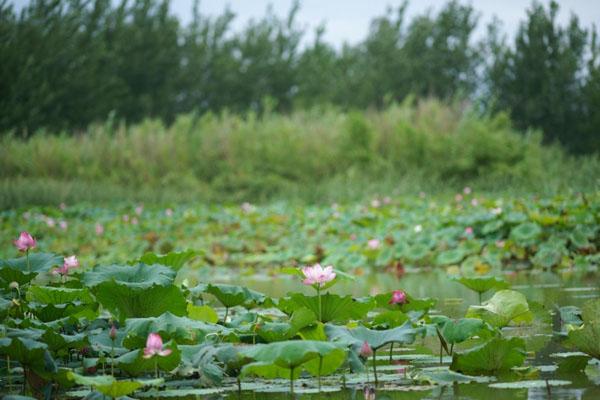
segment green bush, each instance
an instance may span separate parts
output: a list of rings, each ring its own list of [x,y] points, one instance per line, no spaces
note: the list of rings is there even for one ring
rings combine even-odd
[[[578,190],[595,190],[599,184],[589,176],[600,176],[598,157],[572,158],[556,147],[543,146],[538,131],[523,135],[514,131],[507,115],[480,116],[463,104],[445,104],[435,100],[422,101],[416,104],[410,101],[392,105],[385,110],[347,113],[332,108],[316,109],[284,115],[275,113],[258,115],[207,114],[201,117],[190,114],[182,115],[169,127],[156,120],[147,120],[129,127],[109,123],[91,126],[84,135],[51,135],[41,131],[26,140],[10,136],[0,138],[0,175],[4,188],[3,198],[43,204],[56,197],[47,194],[62,190],[61,199],[89,199],[94,191],[102,198],[132,198],[173,199],[258,200],[291,196],[313,201],[319,192],[323,198],[340,198],[372,195],[366,189],[391,192],[422,190],[438,191],[455,190],[466,184],[474,185],[486,190],[558,191],[567,188]],[[93,186],[111,188],[105,192],[90,190]],[[354,194],[343,188],[344,184],[354,186]],[[336,190],[346,194],[336,196]]]

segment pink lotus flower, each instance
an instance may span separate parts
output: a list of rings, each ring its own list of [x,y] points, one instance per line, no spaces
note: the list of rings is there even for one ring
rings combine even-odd
[[[59,227],[63,230],[67,230],[68,226],[68,223],[66,221],[62,220],[59,223]]]
[[[28,232],[25,231],[21,232],[18,238],[13,242],[15,246],[19,251],[23,252],[27,251],[36,247],[37,243],[35,239],[28,233]]]
[[[96,235],[100,236],[103,235],[104,231],[104,226],[102,224],[98,223],[95,226],[95,231]]]
[[[165,211],[165,215],[168,217],[172,217],[173,215],[173,210],[171,208],[167,208]]]
[[[498,208],[493,208],[491,211],[492,214],[494,215],[498,215],[502,213],[502,208],[500,207],[496,207]]]
[[[463,196],[460,194],[456,194],[455,197],[455,201],[457,202],[461,202],[463,200]]]
[[[109,336],[112,341],[116,340],[117,334],[117,330],[115,326],[116,325],[112,325],[112,326],[109,332]]]
[[[136,225],[138,224],[138,219],[135,217],[134,216],[131,220],[131,224]]]
[[[313,285],[317,284],[320,288],[326,283],[332,281],[336,276],[332,266],[328,266],[324,268],[319,264],[315,264],[314,266],[310,267],[303,267],[302,271],[305,277],[303,283],[306,285]]]
[[[473,233],[473,228],[471,227],[466,227],[464,232],[466,236],[467,235],[472,235]]]
[[[64,260],[63,266],[52,271],[53,275],[60,275],[64,276],[68,275],[68,274],[71,269],[79,267],[79,262],[76,257],[75,255],[69,257],[65,257]]]
[[[123,215],[122,218],[123,222],[129,222],[129,215],[127,214]]]
[[[367,341],[364,341],[360,349],[359,355],[364,358],[367,358],[373,355],[373,353],[372,349],[368,343]]]
[[[371,207],[375,208],[379,208],[381,205],[381,203],[379,199],[375,199],[371,201]]]
[[[463,193],[466,195],[468,195],[472,193],[472,189],[471,188],[467,186],[467,188],[466,186],[463,190]]]
[[[375,250],[379,248],[380,246],[380,241],[377,239],[372,239],[367,242],[368,249]]]
[[[135,212],[138,216],[142,216],[140,215],[142,214],[144,209],[143,205],[138,205],[140,206],[135,207]]]
[[[387,196],[383,198],[383,203],[387,205],[391,204],[392,200],[391,197]]]
[[[49,217],[44,217],[45,219],[45,221],[48,227],[52,228],[56,225],[56,221],[53,218]]]
[[[401,290],[395,290],[392,292],[392,296],[388,303],[389,304],[405,304],[407,301],[407,297],[405,292]]]
[[[163,344],[162,339],[159,334],[155,333],[150,333],[147,339],[146,346],[144,349],[144,353],[143,358],[149,359],[155,355],[164,356],[168,356],[173,351],[170,349],[163,349]]]
[[[477,199],[475,198],[474,197],[471,201],[471,205],[474,207],[478,206],[479,203]]]

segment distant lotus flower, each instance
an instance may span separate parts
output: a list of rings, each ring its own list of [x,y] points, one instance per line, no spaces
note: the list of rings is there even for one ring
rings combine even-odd
[[[47,226],[51,228],[55,226],[56,222],[53,218],[49,217],[45,217],[45,221],[47,225]]]
[[[471,227],[466,227],[464,232],[466,236],[467,235],[472,235],[473,233],[473,228]]]
[[[472,193],[472,189],[468,186],[467,186],[463,189],[463,193],[466,195],[468,195]]]
[[[368,248],[372,250],[378,249],[380,246],[380,241],[377,239],[372,239],[367,242],[367,244]]]
[[[387,196],[383,198],[383,203],[387,205],[391,204],[392,200],[391,197]]]
[[[172,217],[173,215],[173,210],[171,208],[167,208],[165,211],[165,215],[168,217]]]
[[[475,198],[474,197],[471,201],[471,205],[474,207],[478,206],[479,203],[477,199]]]
[[[66,221],[62,220],[59,223],[59,227],[63,230],[67,230],[68,226],[68,223]]]
[[[371,201],[371,206],[374,208],[378,208],[382,205],[381,204],[380,200],[376,199],[375,199]]]
[[[135,212],[139,217],[143,212],[144,208],[143,205],[138,205],[140,206],[135,207]]]
[[[357,239],[357,235],[353,233],[353,234],[350,235],[349,239],[353,241]]]
[[[455,201],[457,202],[461,202],[463,200],[463,196],[460,194],[456,194],[455,197]]]
[[[96,235],[100,236],[103,235],[104,231],[104,226],[102,224],[98,223],[95,226],[95,231]]]
[[[164,356],[168,356],[173,351],[170,349],[163,349],[163,344],[162,339],[159,334],[155,333],[150,333],[147,339],[146,346],[144,349],[144,353],[143,358],[149,359],[155,355]]]
[[[372,356],[373,352],[372,348],[370,346],[367,341],[364,341],[360,349],[360,356],[364,358],[368,358],[368,357]]]
[[[25,252],[36,247],[37,243],[35,239],[28,233],[28,232],[25,231],[21,232],[18,238],[13,242],[15,246],[19,251],[24,252]]]
[[[375,400],[376,398],[376,389],[370,386],[365,386],[364,390],[363,391],[365,400]]]
[[[116,325],[112,325],[110,330],[109,332],[109,336],[112,341],[116,340],[117,334],[117,330],[115,326]]]
[[[136,225],[137,225],[139,221],[138,220],[136,217],[133,217],[131,220],[131,224]]]
[[[405,292],[401,290],[395,290],[392,292],[392,296],[388,303],[389,304],[405,304],[407,301],[407,297]]]
[[[59,206],[60,209],[64,211],[67,207],[65,203],[63,202],[61,202]]]
[[[123,222],[129,222],[129,215],[127,214],[123,215],[122,218]]]
[[[79,267],[79,262],[75,255],[72,255],[72,256],[64,258],[64,265],[65,265],[70,269]]]
[[[423,228],[421,227],[423,226],[419,224],[414,227],[414,232],[419,233],[421,232]]]
[[[305,267],[301,269],[305,277],[303,283],[306,285],[318,285],[318,287],[322,287],[326,283],[332,281],[336,276],[332,266],[328,266],[324,268],[319,264],[315,264],[314,266],[310,267]]]
[[[254,206],[248,202],[244,202],[240,207],[244,213],[250,213],[254,211]]]
[[[68,275],[69,269],[69,268],[66,264],[62,264],[64,265],[60,267],[53,270],[52,269],[52,274],[55,275],[59,275],[64,276]]]
[[[493,208],[491,211],[492,214],[497,215],[501,214],[502,212],[502,208],[500,207],[496,207],[498,208]]]

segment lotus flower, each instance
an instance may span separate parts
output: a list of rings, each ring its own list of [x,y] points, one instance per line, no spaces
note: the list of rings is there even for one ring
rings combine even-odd
[[[102,224],[98,223],[95,226],[95,231],[96,235],[100,236],[103,235],[104,231],[104,226]]]
[[[466,236],[467,235],[472,235],[473,233],[473,228],[471,227],[466,227],[464,232]]]
[[[376,392],[375,388],[368,386],[366,386],[363,391],[364,391],[364,399],[367,400],[375,400],[376,398]]]
[[[116,325],[112,325],[112,326],[109,332],[109,336],[112,341],[116,340],[117,334],[117,330],[115,326]],[[159,338],[160,340],[160,335]]]
[[[320,288],[326,283],[332,281],[336,276],[332,266],[328,266],[324,268],[319,264],[315,264],[314,266],[310,267],[305,267],[301,269],[305,277],[303,283],[306,285],[313,285],[317,284]]]
[[[367,242],[368,249],[375,250],[379,248],[380,246],[380,241],[377,239],[372,239]]]
[[[371,347],[370,346],[367,341],[364,341],[360,349],[360,351],[359,355],[364,358],[368,358],[368,357],[372,356],[373,352]]]
[[[165,211],[165,215],[168,217],[172,217],[173,215],[173,210],[171,208],[167,208]]]
[[[405,304],[407,301],[407,297],[405,292],[401,290],[395,290],[392,292],[392,296],[388,303],[389,304]]]
[[[163,344],[162,339],[159,334],[155,333],[150,333],[147,339],[146,346],[144,349],[144,353],[143,358],[149,359],[155,355],[164,356],[168,356],[173,351],[170,349],[163,349]]]
[[[62,220],[60,221],[59,222],[59,227],[63,230],[67,230],[68,226],[68,225],[67,221]]]
[[[472,193],[472,189],[471,188],[467,186],[467,188],[466,186],[463,190],[463,193],[466,195],[468,195]]]
[[[422,225],[419,224],[414,227],[414,231],[415,233],[419,233],[423,230]]]
[[[64,265],[68,268],[70,269],[79,267],[79,262],[75,255],[72,255],[72,256],[64,258]]]
[[[13,242],[15,246],[19,251],[24,252],[29,250],[35,248],[37,243],[35,239],[28,233],[28,232],[24,231],[19,234],[18,239]]]

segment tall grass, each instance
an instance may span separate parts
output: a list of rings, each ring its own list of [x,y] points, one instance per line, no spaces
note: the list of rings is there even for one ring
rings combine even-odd
[[[542,146],[540,133],[519,134],[513,130],[507,115],[478,116],[462,104],[443,104],[433,99],[413,104],[409,101],[391,106],[384,111],[346,112],[328,108],[297,112],[290,115],[270,114],[261,115],[182,115],[169,128],[154,119],[129,127],[109,123],[91,126],[84,134],[76,135],[37,133],[27,141],[5,134],[0,140],[0,206],[9,207],[18,204],[42,204],[81,200],[106,201],[126,199],[156,201],[256,201],[279,198],[291,198],[309,201],[354,199],[375,194],[426,191],[450,191],[467,184],[489,191],[506,191],[555,193],[564,190],[595,190],[599,187],[600,163],[597,157],[571,158],[557,147]]]

